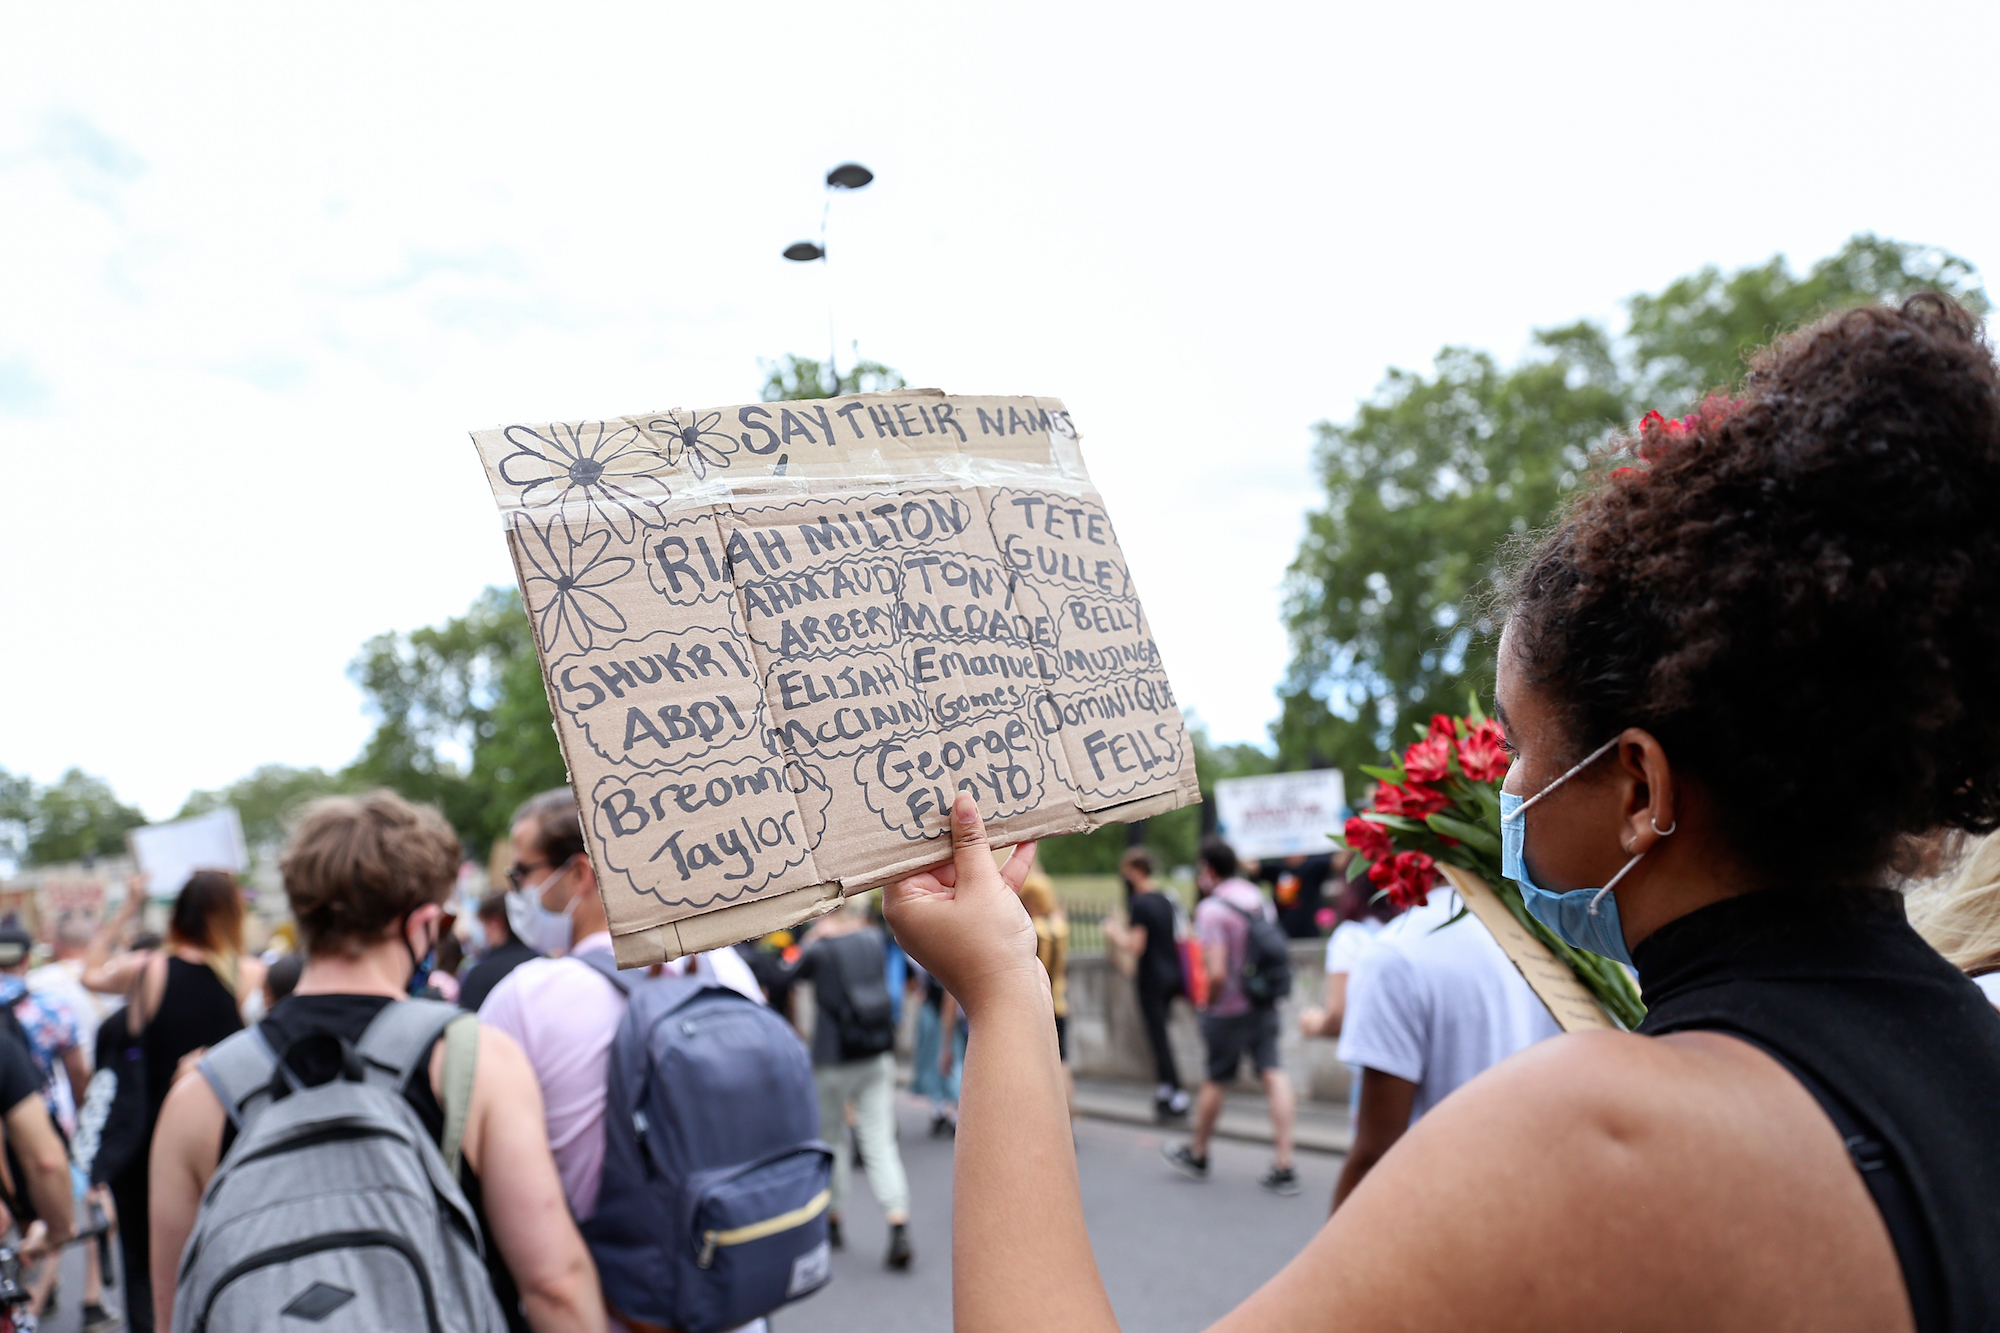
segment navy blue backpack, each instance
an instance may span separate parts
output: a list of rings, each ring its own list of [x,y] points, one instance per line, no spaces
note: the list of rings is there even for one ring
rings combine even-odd
[[[818,1106],[809,1054],[789,1024],[774,1011],[732,990],[690,978],[621,973],[604,954],[581,956],[627,995],[627,1010],[610,1048],[602,1182],[595,1213],[581,1223],[610,1306],[625,1316],[694,1333],[715,1333],[752,1321],[824,1286],[831,1274],[826,1211],[829,1203],[831,1151],[818,1137]]]

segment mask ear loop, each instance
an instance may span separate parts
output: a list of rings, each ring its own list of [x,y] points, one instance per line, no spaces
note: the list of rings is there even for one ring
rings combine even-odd
[[[1523,801],[1504,822],[1510,822],[1523,816],[1528,808],[1548,795],[1617,745],[1619,738],[1613,737],[1581,760],[1535,795]]]
[[[1590,915],[1596,915],[1599,903],[1648,852],[1641,852],[1631,858],[1621,870],[1602,888],[1590,899],[1588,910]],[[1677,819],[1665,830],[1658,830],[1657,821],[1649,817],[1649,822],[1656,834],[1663,838],[1669,836],[1677,830]]]

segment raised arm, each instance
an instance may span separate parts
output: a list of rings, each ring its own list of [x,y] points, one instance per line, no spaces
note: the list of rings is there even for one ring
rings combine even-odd
[[[1036,935],[1016,894],[1032,863],[1032,843],[1016,848],[1004,871],[998,869],[972,798],[961,793],[952,812],[953,860],[889,887],[885,909],[900,942],[956,996],[969,1025],[953,1186],[953,1302],[956,1333],[1058,1329],[1083,1333],[1117,1328],[1085,1230],[1062,1073],[1049,1014],[1049,982],[1036,957]]]
[[[129,987],[133,969],[122,958],[116,966],[110,958],[117,941],[138,917],[144,906],[146,877],[137,873],[128,879],[128,894],[119,911],[101,923],[86,950],[81,980],[83,985],[98,992],[123,994]]]

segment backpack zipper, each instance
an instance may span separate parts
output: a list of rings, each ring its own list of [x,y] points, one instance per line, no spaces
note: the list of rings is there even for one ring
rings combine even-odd
[[[392,1249],[404,1257],[417,1277],[424,1299],[426,1323],[429,1333],[441,1333],[431,1277],[414,1245],[403,1237],[381,1229],[334,1233],[265,1250],[240,1261],[224,1273],[211,1289],[195,1327],[195,1333],[205,1333],[214,1305],[230,1284],[254,1271],[331,1249],[377,1247]]]
[[[724,1230],[708,1230],[703,1233],[703,1244],[697,1259],[697,1266],[705,1270],[711,1267],[718,1246],[742,1244],[790,1230],[809,1222],[825,1210],[830,1202],[830,1189],[823,1189],[806,1204],[782,1214],[762,1221]]]

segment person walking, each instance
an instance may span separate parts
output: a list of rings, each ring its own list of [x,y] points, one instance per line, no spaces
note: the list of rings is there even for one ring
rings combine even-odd
[[[886,986],[884,942],[865,901],[852,900],[816,924],[794,968],[795,977],[812,981],[815,1009],[812,1054],[820,1105],[820,1134],[835,1151],[829,1209],[830,1237],[836,1249],[845,1243],[841,1228],[851,1177],[852,1141],[858,1139],[868,1180],[889,1225],[890,1237],[884,1264],[894,1270],[908,1270],[914,1254],[909,1235],[909,1189],[895,1134],[893,1098],[894,1079],[892,1010]],[[846,1117],[850,1105],[854,1113],[853,1135],[849,1135]]]
[[[1275,915],[1255,886],[1238,876],[1235,852],[1220,839],[1208,839],[1198,851],[1197,886],[1202,898],[1195,911],[1195,926],[1209,980],[1210,1001],[1200,1023],[1207,1056],[1204,1077],[1198,1093],[1190,1142],[1176,1146],[1162,1145],[1162,1153],[1173,1168],[1195,1179],[1208,1178],[1208,1149],[1224,1103],[1226,1084],[1235,1080],[1245,1058],[1252,1062],[1266,1093],[1274,1141],[1274,1163],[1258,1183],[1281,1196],[1298,1193],[1299,1183],[1293,1163],[1294,1093],[1280,1062],[1278,1018],[1274,1004],[1254,1004],[1244,985],[1253,917],[1275,922]]]
[[[939,981],[917,966],[910,975],[921,983],[922,993],[914,1045],[911,1092],[929,1100],[931,1113],[930,1136],[941,1137],[955,1133],[960,1080],[966,1046],[966,1033],[955,1002]]]
[[[1829,314],[1751,356],[1742,394],[1670,423],[1655,413],[1620,440],[1502,579],[1495,710],[1513,758],[1500,792],[1501,861],[1535,915],[1570,944],[1635,967],[1648,1011],[1636,1030],[1571,1032],[1514,1055],[1443,1099],[1391,1149],[1299,1254],[1215,1326],[1223,1330],[1399,1327],[1490,1330],[1757,1329],[1938,1333],[2000,1328],[2000,1020],[1978,987],[1911,928],[1895,880],[1906,841],[1944,828],[1984,834],[2000,819],[2000,425],[2000,374],[1979,318],[1946,296],[1928,292]],[[1040,1014],[1032,930],[1013,892],[1024,858],[997,869],[975,802],[961,794],[952,813],[953,861],[889,886],[887,914],[905,948],[954,990],[982,1035],[970,1050],[953,1188],[955,1318],[986,1333],[1108,1333],[1118,1325],[1090,1248],[1052,1042]]]
[[[126,1320],[135,1333],[151,1333],[155,1307],[150,1230],[145,1221],[151,1214],[148,1160],[161,1110],[184,1056],[217,1044],[243,1028],[241,1004],[264,981],[262,964],[242,957],[244,906],[239,885],[227,872],[203,870],[192,874],[175,899],[163,947],[108,957],[97,976],[86,968],[86,985],[130,979],[130,1000],[125,1010],[127,1047],[118,1053],[118,1072],[143,1098],[126,1103],[136,1124],[120,1124],[106,1134],[118,1143],[120,1162],[109,1184],[117,1213],[125,1286]],[[138,918],[145,901],[145,882],[135,878],[122,909],[92,943],[93,958]]]
[[[1347,988],[1346,1016],[1340,1031],[1339,1058],[1360,1073],[1350,1146],[1331,1203],[1336,1209],[1406,1131],[1455,1089],[1515,1053],[1561,1030],[1485,927],[1466,913],[1455,891],[1434,887],[1427,902],[1411,908],[1382,929],[1356,963]]]
[[[413,805],[389,791],[317,800],[302,812],[279,864],[307,960],[296,990],[257,1025],[264,1051],[283,1058],[296,1083],[313,1088],[342,1076],[342,1051],[353,1052],[394,1005],[442,1003],[408,999],[425,982],[459,864],[459,840],[435,809]],[[457,1181],[483,1244],[491,1290],[446,1295],[495,1310],[512,1327],[543,1331],[605,1329],[593,1264],[569,1212],[545,1134],[540,1093],[531,1069],[510,1036],[467,1020],[473,1039],[469,1098],[450,1113],[462,1117]],[[224,1108],[213,1075],[180,1079],[166,1096],[152,1153],[150,1221],[154,1303],[159,1327],[172,1327],[177,1272],[211,1178],[227,1161],[242,1107]],[[447,1140],[447,1058],[443,1026],[400,1095],[441,1151]],[[348,1298],[335,1291],[315,1301],[305,1292],[297,1319],[320,1318]],[[126,1225],[137,1230],[146,1214],[133,1214]]]
[[[559,942],[561,957],[531,956],[513,966],[478,1007],[481,1023],[517,1042],[540,1090],[545,1134],[571,1215],[585,1221],[595,1214],[602,1182],[610,1047],[627,1009],[624,995],[588,960],[613,958],[612,937],[585,844],[575,799],[569,788],[557,788],[532,798],[518,809],[510,829],[518,880],[545,911],[570,923],[572,938]],[[705,976],[763,1003],[754,975],[732,950],[698,956]],[[608,1314],[613,1328],[626,1327],[615,1309]],[[485,905],[499,896],[490,894],[479,915],[490,922]]]
[[[1145,847],[1130,847],[1121,856],[1119,872],[1126,896],[1126,922],[1122,928],[1107,920],[1113,944],[1133,961],[1133,981],[1156,1076],[1154,1118],[1162,1122],[1186,1117],[1193,1100],[1182,1084],[1169,1037],[1169,1020],[1172,1001],[1187,994],[1177,934],[1177,912],[1174,902],[1156,886],[1154,856]]]

